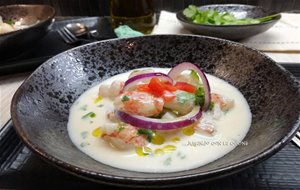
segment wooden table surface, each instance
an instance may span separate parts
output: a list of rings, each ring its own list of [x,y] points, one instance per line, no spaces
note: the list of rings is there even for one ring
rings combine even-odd
[[[31,74],[29,73],[22,73],[20,74],[8,75],[0,77],[0,129],[10,118],[10,106],[12,98],[14,94],[17,89],[22,83],[25,78]],[[277,62],[292,63],[299,63],[300,65],[300,52],[296,54],[286,53],[265,53]]]

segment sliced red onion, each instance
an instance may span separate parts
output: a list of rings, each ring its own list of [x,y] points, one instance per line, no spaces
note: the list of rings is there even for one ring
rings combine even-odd
[[[157,77],[163,80],[170,82],[172,84],[173,84],[173,80],[167,75],[163,73],[158,72],[154,72],[152,73],[146,73],[138,75],[135,76],[130,78],[126,81],[124,86],[123,91],[126,91],[133,86],[135,86],[140,82],[149,82],[152,77]]]
[[[205,101],[203,107],[203,111],[204,111],[208,110],[211,99],[210,94],[210,87],[206,76],[202,70],[200,68],[193,64],[189,62],[184,62],[180,64],[179,64],[170,70],[168,74],[170,77],[171,78],[173,79],[181,73],[186,70],[193,70],[198,73],[198,74],[200,77],[203,84],[205,99]]]
[[[179,117],[175,119],[158,119],[150,118],[138,115],[129,114],[125,112],[120,111],[116,111],[116,114],[118,118],[124,122],[136,127],[141,128],[153,130],[168,130],[180,128],[187,126],[195,122],[200,119],[202,115],[202,111],[200,106],[195,106],[191,112],[183,116]]]

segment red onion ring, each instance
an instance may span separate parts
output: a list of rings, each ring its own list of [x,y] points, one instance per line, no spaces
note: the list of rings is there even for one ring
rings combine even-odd
[[[169,71],[168,75],[173,79],[177,76],[182,72],[186,70],[194,70],[200,77],[203,84],[205,99],[205,101],[203,107],[203,111],[207,111],[208,110],[211,99],[210,91],[210,87],[206,76],[202,70],[200,68],[193,64],[189,62],[185,62],[181,63],[176,66]]]
[[[116,111],[116,116],[122,121],[138,128],[141,128],[153,130],[168,130],[180,128],[187,126],[195,122],[201,118],[202,114],[202,110],[200,106],[195,106],[191,112],[190,113],[175,119],[155,119],[137,115],[129,114],[125,112],[120,111]]]
[[[161,80],[165,80],[173,84],[173,80],[167,75],[163,73],[158,72],[154,72],[152,73],[146,73],[138,75],[135,76],[128,79],[125,83],[123,90],[123,92],[128,90],[131,87],[136,85],[140,82],[147,82],[146,79],[150,80],[153,77],[157,77],[161,79]]]

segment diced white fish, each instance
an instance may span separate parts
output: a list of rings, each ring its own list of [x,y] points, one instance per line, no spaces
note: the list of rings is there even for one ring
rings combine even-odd
[[[111,134],[116,130],[117,130],[119,125],[118,124],[118,123],[107,122],[107,123],[102,124],[102,126],[100,127],[103,134]]]
[[[169,111],[165,113],[161,118],[162,119],[174,119],[178,117],[175,113],[171,112],[169,112]]]
[[[110,98],[112,99],[116,97],[121,93],[124,86],[124,82],[119,80],[117,80],[113,81],[110,85],[105,85],[107,84],[102,85],[99,87],[99,91],[98,95],[104,97]]]
[[[207,116],[205,116],[201,118],[196,124],[196,131],[201,134],[207,136],[214,136],[215,132],[216,132],[215,125],[211,118]]]
[[[156,97],[150,94],[145,92],[131,91],[127,91],[122,94],[115,99],[114,103],[115,109],[122,111],[124,111],[128,113],[135,114],[148,117],[155,116],[157,115],[162,111],[164,103],[163,99],[159,97]]]

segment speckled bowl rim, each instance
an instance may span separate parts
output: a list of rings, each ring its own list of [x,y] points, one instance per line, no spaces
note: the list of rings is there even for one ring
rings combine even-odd
[[[183,11],[184,9],[176,13],[176,17],[179,21],[190,24],[196,26],[201,26],[209,28],[230,28],[248,26],[259,26],[264,25],[275,22],[279,21],[281,17],[281,14],[279,13],[277,14],[279,15],[270,20],[265,22],[253,24],[234,25],[217,25],[201,24],[193,23],[193,22],[188,20],[184,18]],[[244,4],[210,4],[212,5],[208,5],[198,6],[198,8],[210,6],[216,6],[214,7],[221,6],[242,6],[251,7],[256,8],[254,7],[260,8],[264,10],[263,7],[259,6],[250,5]],[[275,15],[275,12],[274,13]]]
[[[252,166],[272,156],[286,145],[296,133],[300,127],[300,110],[298,110],[298,117],[291,129],[284,138],[274,143],[270,148],[259,154],[243,161],[213,170],[210,170],[206,172],[190,174],[179,176],[172,176],[172,173],[181,173],[179,172],[171,172],[165,174],[170,174],[170,176],[157,178],[129,177],[105,174],[87,170],[67,163],[45,152],[42,147],[36,146],[27,136],[20,126],[20,122],[18,119],[16,111],[18,99],[20,97],[22,89],[26,84],[26,82],[42,69],[43,66],[50,63],[62,54],[69,53],[75,49],[79,49],[83,47],[91,46],[97,43],[104,43],[118,41],[142,38],[151,38],[153,35],[145,36],[131,38],[115,39],[100,41],[73,48],[57,55],[48,60],[41,65],[23,82],[14,95],[11,104],[11,115],[14,128],[21,139],[32,151],[49,163],[67,172],[80,177],[97,182],[118,186],[141,187],[159,187],[171,187],[199,183],[199,178],[203,182],[209,181],[236,173]],[[288,71],[274,61],[269,57],[257,50],[249,47],[240,43],[218,38],[196,35],[155,35],[156,36],[166,36],[171,37],[188,36],[200,38],[203,38],[225,42],[229,45],[239,46],[257,53],[267,58],[271,63],[272,61],[274,67],[278,67],[281,71],[290,77],[294,83],[296,83],[300,86],[300,82]],[[175,183],[177,180],[189,180],[189,182],[185,182],[181,184]],[[144,172],[136,172],[140,174]],[[128,171],[129,174],[132,171]],[[300,93],[300,88],[298,90]]]
[[[8,32],[1,34],[0,33],[0,38],[4,36],[10,35],[16,33],[21,33],[21,32],[29,30],[33,28],[36,28],[53,19],[56,13],[56,11],[53,7],[49,5],[35,4],[13,4],[11,5],[6,5],[0,6],[0,10],[2,8],[21,7],[34,7],[38,6],[43,7],[49,7],[47,8],[51,9],[51,14],[45,19],[35,24],[29,26],[25,28],[20,29],[9,32]]]

